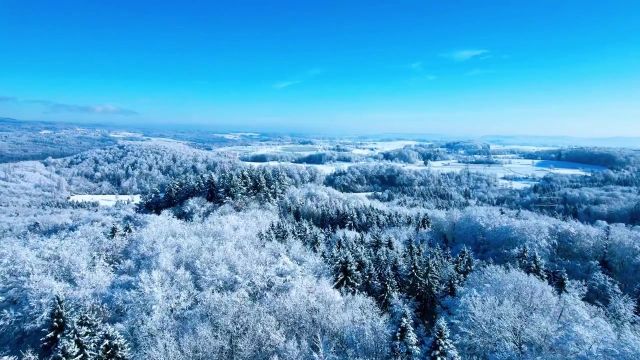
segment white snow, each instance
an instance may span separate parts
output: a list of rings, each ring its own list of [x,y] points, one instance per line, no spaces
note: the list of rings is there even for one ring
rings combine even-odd
[[[427,167],[434,171],[455,172],[467,169],[471,171],[493,174],[499,177],[503,177],[507,175],[513,175],[527,177],[542,177],[550,173],[573,175],[588,175],[593,172],[606,170],[599,166],[577,163],[561,161],[532,160],[517,158],[507,160],[502,164],[494,164],[490,165],[484,164],[468,164],[460,163],[454,160],[438,161],[431,162]]]
[[[289,166],[312,167],[316,169],[321,173],[327,175],[332,173],[339,169],[345,169],[356,164],[357,163],[352,163],[338,162],[323,164],[307,164],[293,163],[273,161],[267,162],[242,162],[246,164],[253,166],[277,166],[284,165]]]
[[[242,138],[243,137],[256,137],[261,135],[259,133],[245,132],[237,132],[235,133],[216,133],[212,134],[213,136],[218,137],[219,137],[230,140],[238,140]]]
[[[113,206],[119,202],[131,204],[138,204],[141,200],[141,195],[72,195],[68,197],[68,201],[73,202],[97,202],[101,206]]]
[[[406,146],[415,145],[419,143],[415,141],[401,140],[396,141],[387,141],[365,142],[359,144],[358,148],[353,149],[352,153],[360,155],[369,155],[381,152],[389,151],[403,148]]]
[[[143,137],[143,135],[139,133],[138,133],[122,131],[120,132],[112,132],[108,135],[115,138],[116,138],[137,137],[135,138]]]

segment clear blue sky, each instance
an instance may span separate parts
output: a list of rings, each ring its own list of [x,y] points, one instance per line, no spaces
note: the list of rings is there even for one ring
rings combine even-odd
[[[338,134],[397,132],[466,135],[513,134],[597,136],[640,136],[640,1],[563,0],[461,1],[177,1],[46,1],[0,0],[0,116],[37,120],[82,121],[121,124],[154,124],[197,125],[220,129],[324,132]]]

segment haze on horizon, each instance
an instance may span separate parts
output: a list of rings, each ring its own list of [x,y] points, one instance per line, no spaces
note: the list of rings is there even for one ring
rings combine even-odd
[[[582,0],[521,2],[502,0],[489,2],[401,1],[379,5],[364,1],[311,3],[290,1],[177,2],[153,1],[95,3],[79,1],[31,2],[8,0],[0,4],[0,117],[34,120],[104,123],[117,125],[196,126],[234,130],[307,132],[332,134],[421,133],[474,136],[491,135],[562,135],[592,137],[640,136],[640,20],[640,2]]]

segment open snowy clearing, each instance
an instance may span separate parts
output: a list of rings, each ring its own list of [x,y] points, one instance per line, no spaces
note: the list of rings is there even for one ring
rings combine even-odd
[[[588,175],[593,172],[607,170],[604,167],[579,163],[560,161],[536,160],[531,160],[518,158],[505,161],[503,164],[465,164],[454,160],[436,161],[429,163],[428,168],[435,171],[451,172],[455,172],[467,169],[471,171],[493,174],[500,178],[508,175],[532,177],[541,177],[550,173],[570,175]],[[424,166],[421,164],[417,164],[417,169]]]
[[[118,202],[122,203],[133,204],[138,204],[141,200],[141,195],[72,195],[68,197],[68,201],[73,202],[97,202],[101,206],[115,206]]]

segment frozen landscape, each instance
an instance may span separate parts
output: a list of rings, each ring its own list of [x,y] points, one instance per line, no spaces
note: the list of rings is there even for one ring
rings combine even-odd
[[[0,360],[640,360],[640,7],[640,0],[558,0],[238,1],[0,1]]]
[[[524,345],[523,358],[605,358],[612,351],[617,359],[636,359],[640,351],[637,315],[640,307],[640,152],[623,148],[496,145],[476,140],[391,140],[265,136],[261,134],[233,134],[184,140],[180,134],[158,137],[140,132],[104,130],[98,127],[60,127],[44,131],[41,124],[13,122],[4,135],[10,150],[29,139],[40,137],[39,145],[57,155],[56,147],[70,151],[77,137],[92,139],[73,154],[53,157],[37,152],[7,151],[0,170],[0,349],[8,356],[60,357],[83,346],[94,355],[114,347],[125,358],[164,359],[222,358],[314,358],[375,359],[397,358],[395,354],[419,354],[442,340],[464,358],[512,357]]]

